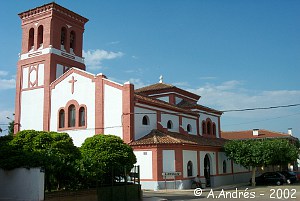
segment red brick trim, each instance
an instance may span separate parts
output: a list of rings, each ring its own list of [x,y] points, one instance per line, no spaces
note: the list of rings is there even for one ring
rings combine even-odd
[[[105,76],[101,74],[102,75],[97,75],[95,81],[95,134],[104,134],[104,85],[103,78],[107,78]]]
[[[133,84],[127,83],[123,85],[122,90],[122,116],[123,136],[123,141],[126,143],[128,143],[134,140],[134,88]]]

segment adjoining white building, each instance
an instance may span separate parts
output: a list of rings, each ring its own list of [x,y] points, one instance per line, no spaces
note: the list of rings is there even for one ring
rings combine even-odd
[[[137,158],[137,163],[141,168],[141,174],[142,188],[152,189],[175,188],[182,189],[191,187],[191,180],[199,174],[203,182],[209,186],[216,186],[240,182],[247,182],[249,178],[249,170],[239,166],[227,159],[222,149],[225,140],[221,138],[220,127],[220,119],[222,112],[197,104],[200,96],[165,83],[161,79],[159,83],[134,90],[134,85],[130,83],[117,83],[110,80],[103,74],[94,75],[85,71],[84,60],[82,56],[82,49],[84,24],[89,20],[55,3],[50,3],[18,14],[22,21],[22,50],[18,64],[17,75],[15,119],[15,132],[26,129],[65,132],[71,136],[76,146],[80,146],[85,139],[96,134],[112,134],[120,137],[133,148]],[[174,181],[174,176],[163,177],[164,173],[177,174]]]

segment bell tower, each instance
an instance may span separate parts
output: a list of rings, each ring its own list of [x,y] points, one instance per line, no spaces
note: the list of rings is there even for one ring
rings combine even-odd
[[[30,129],[49,131],[50,105],[51,96],[50,89],[50,84],[70,68],[75,67],[85,71],[84,60],[82,56],[84,25],[89,20],[53,2],[18,14],[21,19],[22,25],[22,45],[17,66],[16,91],[15,108],[15,125],[14,129],[15,133],[21,130]]]

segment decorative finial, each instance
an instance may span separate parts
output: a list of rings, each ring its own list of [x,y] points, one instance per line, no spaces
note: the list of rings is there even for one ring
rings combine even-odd
[[[160,75],[159,80],[160,78],[159,83],[163,83],[163,77],[164,76]]]

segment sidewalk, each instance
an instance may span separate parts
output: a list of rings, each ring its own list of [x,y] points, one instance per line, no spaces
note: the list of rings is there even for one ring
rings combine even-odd
[[[151,192],[151,194],[156,194],[156,196],[147,197],[143,197],[143,201],[168,201],[168,199],[160,197],[162,194],[169,195],[179,195],[177,196],[183,195],[189,192],[193,193],[194,189],[187,189],[183,190],[173,189],[170,189],[166,190],[160,190],[156,191],[146,190],[144,194],[147,194],[147,192]],[[215,191],[222,190],[234,189],[239,187],[248,185],[248,183],[242,183],[238,184],[226,185],[213,188],[206,188],[202,189],[203,192],[208,192],[212,189]]]

